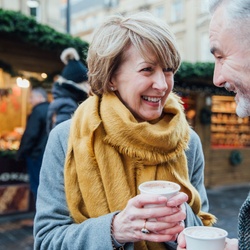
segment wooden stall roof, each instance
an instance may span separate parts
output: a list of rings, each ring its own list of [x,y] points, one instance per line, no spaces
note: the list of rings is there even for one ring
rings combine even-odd
[[[64,66],[60,59],[60,52],[55,50],[50,50],[38,47],[38,46],[23,42],[17,37],[13,34],[9,35],[9,34],[0,33],[0,61],[10,65],[14,71],[23,71],[36,72],[40,73],[44,72],[48,74],[52,74],[61,71]]]
[[[81,60],[85,63],[86,55],[88,47],[88,43],[79,38],[73,37],[68,34],[61,33],[46,25],[39,23],[33,18],[22,14],[22,13],[13,11],[0,9],[0,67],[2,67],[5,72],[7,68],[11,72],[25,71],[41,73],[44,72],[48,74],[56,74],[60,72],[64,66],[60,59],[60,54],[65,48],[74,47],[78,52]]]

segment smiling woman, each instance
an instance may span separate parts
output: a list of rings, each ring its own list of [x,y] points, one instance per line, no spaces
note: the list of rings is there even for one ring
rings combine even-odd
[[[58,125],[50,134],[42,166],[34,230],[35,234],[35,249],[42,249],[122,249],[131,250],[176,249],[176,238],[185,226],[210,225],[216,220],[208,211],[208,203],[203,181],[204,161],[201,144],[198,136],[187,123],[180,98],[172,92],[174,75],[180,64],[180,58],[174,37],[165,23],[148,13],[137,13],[127,17],[117,15],[109,17],[95,32],[87,56],[89,81],[91,88],[91,96],[79,106],[71,120]],[[170,199],[163,196],[140,194],[138,187],[141,183],[149,180],[166,180],[178,183],[182,190]]]

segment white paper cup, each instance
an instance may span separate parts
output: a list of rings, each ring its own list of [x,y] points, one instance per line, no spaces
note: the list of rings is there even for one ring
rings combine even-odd
[[[180,189],[180,185],[179,185],[176,183],[168,181],[158,180],[154,180],[156,181],[151,181],[145,182],[139,185],[139,189],[142,195],[143,194],[153,194],[160,195],[164,196],[169,199],[178,193]]]
[[[195,226],[193,227],[189,227],[185,228],[183,232],[185,236],[186,242],[186,249],[189,250],[224,250],[225,244],[225,240],[228,234],[225,230],[215,227],[199,226]]]

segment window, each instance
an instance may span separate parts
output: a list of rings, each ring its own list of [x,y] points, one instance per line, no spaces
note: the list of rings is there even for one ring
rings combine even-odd
[[[203,13],[208,13],[208,5],[207,1],[201,1],[200,4],[200,13],[205,14]]]
[[[201,34],[200,45],[201,57],[201,61],[206,62],[214,62],[214,59],[211,53],[210,54],[209,45],[209,36],[208,32],[204,32]]]
[[[27,6],[28,6],[30,11],[29,11],[31,16],[32,16],[38,21],[40,21],[39,3],[37,0],[28,0],[27,2]]]
[[[180,21],[184,19],[184,1],[182,0],[174,0],[172,4],[171,13],[171,20],[172,22],[176,22]]]
[[[158,5],[160,6],[156,6],[153,10],[153,14],[159,18],[162,19],[164,19],[165,15],[164,17],[165,10],[165,6],[163,5]]]

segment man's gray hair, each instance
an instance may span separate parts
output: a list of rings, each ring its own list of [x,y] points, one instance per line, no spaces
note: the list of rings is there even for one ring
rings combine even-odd
[[[212,15],[214,13],[219,6],[223,5],[223,6],[225,9],[229,19],[250,19],[250,0],[208,0],[208,5],[209,11]]]
[[[46,102],[48,99],[47,92],[41,87],[35,87],[37,88],[33,88],[32,91],[34,93],[38,95],[41,95],[45,100]]]
[[[241,44],[248,50],[249,50],[250,42],[250,28],[249,30],[250,22],[250,0],[208,0],[208,8],[211,15],[213,15],[218,8],[221,7],[224,9],[225,13],[226,20],[224,21],[228,23],[228,28],[232,30],[234,35],[235,37],[236,35],[240,41],[241,39]]]

